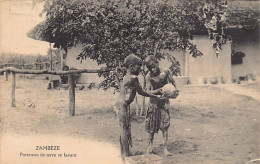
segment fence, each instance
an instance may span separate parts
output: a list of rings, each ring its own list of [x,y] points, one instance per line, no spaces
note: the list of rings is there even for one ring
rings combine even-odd
[[[69,92],[69,112],[71,116],[74,116],[75,114],[75,86],[74,77],[76,74],[83,73],[98,73],[110,71],[110,70],[104,68],[100,69],[91,70],[87,69],[75,70],[64,71],[46,70],[48,69],[42,70],[36,70],[24,69],[20,69],[13,67],[8,67],[0,69],[0,74],[4,73],[2,72],[7,72],[5,73],[6,77],[6,80],[8,80],[8,74],[11,73],[12,77],[12,81],[11,100],[11,107],[16,107],[15,98],[16,77],[16,74],[43,74],[62,75],[66,75],[68,76]]]
[[[2,64],[0,65],[0,69],[2,69],[6,68],[11,67],[19,69],[23,69],[36,70],[44,70],[49,69],[51,68],[51,64],[48,62],[39,62],[41,63],[37,62],[39,63],[26,64],[22,64],[10,63]],[[59,61],[56,61],[52,62],[52,70],[59,70],[63,69],[61,67],[61,63]]]

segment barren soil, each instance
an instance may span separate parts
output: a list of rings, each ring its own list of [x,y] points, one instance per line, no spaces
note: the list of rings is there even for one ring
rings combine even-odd
[[[171,125],[169,131],[169,140],[168,149],[174,155],[169,157],[164,157],[162,153],[162,136],[161,132],[155,135],[155,154],[163,157],[162,163],[200,163],[245,163],[251,160],[260,158],[260,112],[259,107],[260,103],[256,100],[248,96],[236,95],[219,88],[208,86],[190,86],[179,86],[180,94],[178,98],[171,101],[172,108],[170,112],[171,118]],[[76,116],[70,117],[68,110],[68,90],[63,89],[57,90],[46,90],[48,81],[37,78],[30,78],[32,79],[18,77],[16,87],[16,108],[10,108],[11,90],[11,79],[5,81],[3,76],[0,76],[0,81],[1,137],[1,145],[8,143],[8,136],[12,137],[16,136],[20,138],[19,142],[29,136],[40,136],[45,137],[50,135],[52,140],[66,149],[64,145],[54,137],[60,138],[64,137],[64,141],[69,138],[73,139],[80,156],[83,159],[85,149],[82,148],[84,139],[99,143],[97,147],[101,147],[103,154],[110,153],[112,149],[108,149],[109,145],[113,145],[115,149],[119,151],[119,144],[118,139],[119,129],[117,121],[112,107],[116,97],[112,90],[106,91],[95,89],[90,90],[86,88],[82,90],[76,89]],[[132,124],[132,132],[133,148],[131,149],[134,154],[144,154],[148,143],[144,125],[144,117],[133,117]],[[92,162],[85,159],[84,163],[102,163],[92,159]],[[65,163],[56,159],[50,163]],[[24,151],[26,146],[20,148],[16,152]],[[254,85],[250,85],[248,89],[255,89]],[[103,158],[96,153],[96,158]],[[3,154],[3,145],[0,154]],[[8,154],[12,157],[12,151]],[[18,148],[9,147],[11,149],[16,149]],[[243,88],[248,88],[244,84]],[[14,158],[18,154],[13,154]],[[14,163],[20,163],[19,160]],[[81,141],[77,143],[77,139]]]

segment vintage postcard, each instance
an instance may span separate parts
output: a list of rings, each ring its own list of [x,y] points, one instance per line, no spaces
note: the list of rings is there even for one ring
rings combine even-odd
[[[236,163],[253,164],[260,163],[260,82],[259,0],[210,0],[206,1],[172,0],[153,1],[141,0],[112,0],[108,1],[90,0],[0,0],[0,164],[7,164],[72,164],[85,164],[158,163],[167,164]]]

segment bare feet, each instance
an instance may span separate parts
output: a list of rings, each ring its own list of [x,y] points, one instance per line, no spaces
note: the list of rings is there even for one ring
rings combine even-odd
[[[167,149],[164,149],[164,155],[167,156],[172,156],[174,154],[170,153]]]

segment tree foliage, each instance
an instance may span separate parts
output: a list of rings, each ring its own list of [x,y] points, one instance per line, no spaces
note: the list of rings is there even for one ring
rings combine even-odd
[[[45,6],[43,11],[46,15],[46,23],[42,31],[42,35],[48,34],[51,42],[55,43],[55,47],[62,47],[66,49],[80,43],[84,45],[82,51],[76,59],[81,60],[88,58],[95,60],[99,64],[105,64],[109,68],[116,69],[111,73],[102,73],[101,75],[105,78],[104,87],[108,87],[114,84],[114,72],[120,75],[124,75],[123,61],[128,54],[133,53],[143,59],[148,55],[154,55],[159,59],[167,59],[172,63],[171,70],[176,76],[179,72],[179,64],[173,56],[165,52],[165,50],[173,51],[178,50],[189,52],[194,58],[203,54],[190,41],[193,37],[193,33],[201,33],[205,32],[207,28],[214,47],[218,51],[226,38],[224,33],[226,12],[226,1],[216,0],[163,0],[159,1],[137,0],[107,0],[103,1],[99,0],[45,0]]]
[[[19,65],[28,64],[32,64],[37,63],[48,62],[48,64],[51,60],[50,58],[51,56],[50,54],[52,53],[52,61],[55,62],[60,62],[61,60],[60,54],[61,56],[61,54],[59,49],[48,49],[48,51],[46,55],[37,54],[27,55],[16,53],[0,53],[0,64],[9,64],[7,63],[14,64],[21,64]]]
[[[32,64],[38,62],[38,63],[42,62],[46,62],[48,61],[48,57],[45,55],[37,54],[39,55],[28,55],[13,53],[1,53],[0,56],[0,64],[6,64],[10,63],[15,64]]]

